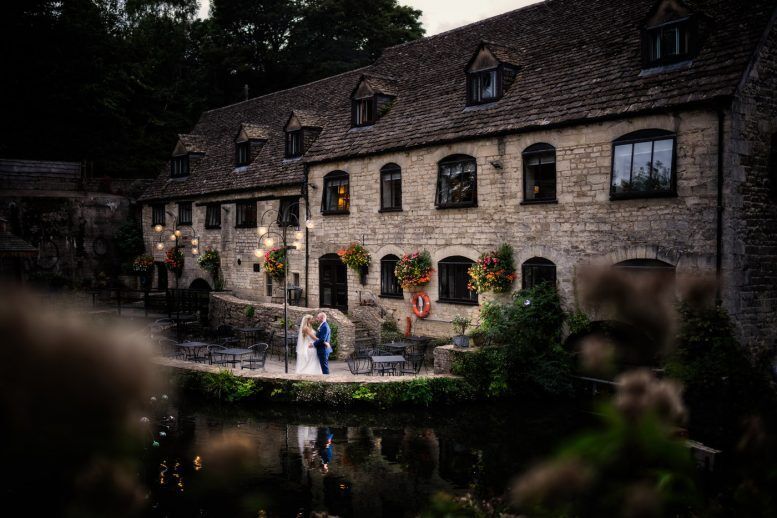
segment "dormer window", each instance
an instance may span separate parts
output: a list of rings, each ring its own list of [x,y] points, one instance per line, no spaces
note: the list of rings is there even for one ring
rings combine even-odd
[[[186,155],[174,156],[171,161],[171,177],[176,178],[187,177],[189,174],[189,154]]]
[[[509,88],[515,79],[517,72],[517,67],[510,63],[518,60],[517,51],[494,43],[482,41],[477,51],[466,67],[467,81],[467,105],[475,105],[489,103],[499,100]]]
[[[396,80],[390,77],[371,75],[362,75],[358,84],[351,94],[352,104],[352,126],[357,127],[368,126],[374,124],[391,109],[397,93]]]
[[[236,143],[236,159],[235,163],[237,167],[249,165],[250,160],[250,142],[248,141]]]
[[[692,12],[682,0],[664,0],[657,3],[644,21],[642,38],[643,54],[643,66],[651,68],[686,61],[692,59],[698,45],[699,24],[703,16]]]
[[[286,134],[285,157],[289,158],[293,158],[298,157],[302,155],[302,129],[298,130],[292,131],[287,131]]]
[[[354,99],[354,126],[365,126],[374,124],[375,120],[375,96],[364,99]]]

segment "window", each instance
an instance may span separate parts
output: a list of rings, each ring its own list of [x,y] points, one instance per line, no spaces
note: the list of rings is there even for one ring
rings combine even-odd
[[[257,221],[257,215],[256,202],[252,200],[253,201],[248,201],[236,202],[236,228],[249,228],[256,227]]]
[[[348,174],[343,171],[335,171],[326,175],[324,179],[324,188],[322,204],[322,212],[331,214],[342,213],[348,213],[350,207],[349,186],[349,179]]]
[[[611,193],[611,199],[624,198],[674,195],[676,181],[674,167],[674,158],[675,138],[672,133],[661,130],[643,130],[626,135],[613,142]]]
[[[299,227],[299,206],[298,199],[294,198],[282,198],[280,201],[277,221],[279,226],[288,226]]]
[[[454,256],[442,260],[438,263],[439,275],[439,301],[446,302],[468,304],[478,304],[478,299],[477,292],[468,290],[469,278],[468,270],[475,262],[464,257]]]
[[[501,97],[501,89],[498,82],[499,76],[497,68],[489,70],[468,73],[469,104],[479,104],[494,101]]]
[[[381,182],[381,206],[380,210],[385,211],[397,211],[402,210],[402,200],[401,169],[397,164],[390,163],[382,167],[380,172]]]
[[[273,280],[271,275],[267,274],[266,275],[266,280],[265,284],[266,288],[266,296],[268,297],[272,297],[273,295]]]
[[[286,158],[293,158],[298,157],[302,155],[302,130],[295,130],[286,132],[286,137],[285,154]]]
[[[690,56],[690,35],[688,18],[677,20],[654,27],[646,29],[646,60],[648,65],[661,65],[674,63],[688,59]]]
[[[380,294],[383,297],[398,298],[403,298],[403,292],[395,273],[395,269],[399,259],[396,255],[386,255],[381,260],[381,275]]]
[[[543,283],[548,283],[555,287],[556,283],[556,265],[551,261],[547,259],[539,257],[535,257],[528,260],[523,263],[521,272],[522,278],[522,289],[529,289],[537,286]]]
[[[375,96],[361,99],[355,99],[353,102],[353,122],[354,126],[364,126],[374,124],[375,120]]]
[[[555,148],[548,144],[539,143],[528,147],[523,151],[524,179],[524,203],[556,201],[556,171]]]
[[[178,202],[178,219],[177,223],[180,225],[192,225],[192,202]]]
[[[250,140],[245,142],[240,142],[236,144],[236,166],[244,166],[249,164],[250,160]]]
[[[221,208],[220,204],[210,204],[206,206],[206,215],[205,228],[216,229],[221,227]]]
[[[171,177],[177,178],[178,177],[185,177],[189,175],[189,156],[187,155],[175,156],[171,161]]]
[[[165,225],[165,204],[156,204],[152,206],[152,226],[159,225]]]
[[[437,189],[436,204],[439,208],[470,206],[476,206],[476,163],[474,158],[463,155],[456,155],[447,158],[439,163],[439,169]]]

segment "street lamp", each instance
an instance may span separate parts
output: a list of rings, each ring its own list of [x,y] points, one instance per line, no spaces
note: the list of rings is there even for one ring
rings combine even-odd
[[[276,209],[268,209],[262,214],[257,231],[258,236],[257,247],[254,252],[256,258],[264,255],[263,248],[271,249],[275,243],[274,236],[280,239],[281,248],[284,252],[284,320],[284,360],[285,372],[288,373],[288,286],[289,264],[288,250],[301,248],[301,237],[304,237],[300,229],[299,207],[305,207],[305,226],[309,229],[313,228],[312,218],[308,207],[297,201],[284,206],[282,212]],[[293,245],[289,245],[287,239],[287,231],[289,226],[295,227],[295,240]],[[275,213],[275,219],[265,224],[265,217],[271,213]],[[273,224],[279,230],[272,230]],[[292,211],[296,207],[298,211]]]
[[[199,255],[200,239],[193,227],[191,230],[191,236],[184,235],[183,231],[178,228],[178,220],[176,216],[169,211],[165,212],[173,219],[173,229],[167,239],[175,243],[175,249],[185,247],[179,242],[184,239],[189,239],[191,246],[191,252],[193,256]],[[163,234],[165,229],[164,225],[158,224],[153,227],[155,232],[159,234],[158,241],[155,246],[157,250],[161,251],[165,248]],[[178,276],[176,276],[176,290],[178,287]]]

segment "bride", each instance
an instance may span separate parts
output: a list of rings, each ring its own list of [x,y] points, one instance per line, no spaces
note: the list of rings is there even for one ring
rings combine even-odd
[[[316,335],[312,328],[311,322],[313,318],[311,315],[304,315],[300,324],[296,350],[296,374],[313,374],[322,375],[321,365],[317,355],[317,351],[313,345]]]

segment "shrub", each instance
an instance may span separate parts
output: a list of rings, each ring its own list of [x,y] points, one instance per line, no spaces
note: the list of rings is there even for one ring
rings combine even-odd
[[[389,319],[384,321],[381,325],[381,330],[380,339],[381,343],[384,343],[401,340],[404,335],[400,332],[396,323],[393,319]]]
[[[209,396],[222,401],[233,402],[253,398],[261,391],[261,387],[255,384],[253,380],[241,378],[234,375],[230,370],[221,370],[217,373],[207,373],[203,375],[202,382],[202,389]]]
[[[249,319],[253,318],[255,315],[255,309],[253,305],[247,305],[245,309],[245,317]]]

